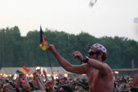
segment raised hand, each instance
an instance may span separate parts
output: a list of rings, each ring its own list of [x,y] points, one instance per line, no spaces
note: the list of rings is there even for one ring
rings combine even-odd
[[[48,80],[46,70],[43,69],[43,73],[45,76],[46,82]]]
[[[82,61],[83,59],[83,57],[81,53],[79,52],[81,51],[73,51],[73,56],[76,60],[76,58]]]
[[[50,44],[48,48],[54,55],[56,52],[55,46],[52,44]]]

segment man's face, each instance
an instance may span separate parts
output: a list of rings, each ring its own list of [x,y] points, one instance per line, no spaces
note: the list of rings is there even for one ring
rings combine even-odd
[[[88,57],[93,59],[97,59],[97,58],[96,54],[91,54],[93,55],[89,54],[88,55]],[[97,51],[93,48],[89,49],[88,53],[92,52],[96,53],[95,52]]]

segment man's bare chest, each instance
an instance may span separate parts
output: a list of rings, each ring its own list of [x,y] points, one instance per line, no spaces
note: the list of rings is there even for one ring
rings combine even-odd
[[[92,82],[98,78],[99,76],[99,70],[93,69],[90,70],[89,69],[87,75],[90,82]]]

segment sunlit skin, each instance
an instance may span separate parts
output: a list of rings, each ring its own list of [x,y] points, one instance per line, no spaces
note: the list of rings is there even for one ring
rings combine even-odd
[[[100,70],[93,67],[89,64],[85,64],[84,66],[86,73],[88,77],[88,81],[90,89],[90,92],[112,92],[113,90],[113,77],[112,72],[110,68],[107,64],[103,62],[101,58],[102,57],[102,55],[103,54],[99,55],[97,59],[96,55],[90,56],[89,54],[88,57],[92,59],[96,59],[95,63],[96,62],[100,62],[103,66],[105,69],[105,70],[100,69],[102,70]],[[94,49],[90,49],[89,52],[91,51],[96,52],[96,50]]]
[[[103,54],[104,53],[100,53],[97,58],[96,55],[90,56],[89,54],[88,57],[90,58],[88,62],[89,63],[85,63],[81,65],[73,65],[71,64],[62,57],[56,50],[54,46],[55,45],[49,45],[48,49],[52,52],[61,66],[66,70],[73,73],[82,74],[86,74],[88,78],[89,87],[90,92],[113,92],[113,83],[114,85],[112,71],[110,67],[105,63],[103,62],[101,58]],[[78,59],[82,61],[83,59],[83,58],[82,54],[78,51],[73,51],[73,57],[76,59]],[[96,52],[96,50],[92,48],[88,50],[91,51]]]

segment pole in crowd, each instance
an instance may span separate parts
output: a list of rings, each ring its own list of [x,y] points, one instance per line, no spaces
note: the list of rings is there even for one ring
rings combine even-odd
[[[40,25],[40,46],[42,50],[46,50],[48,47],[48,42],[46,37],[44,36],[43,31]],[[53,75],[52,67],[49,56],[48,51],[47,53],[48,57],[51,70],[51,71]]]

